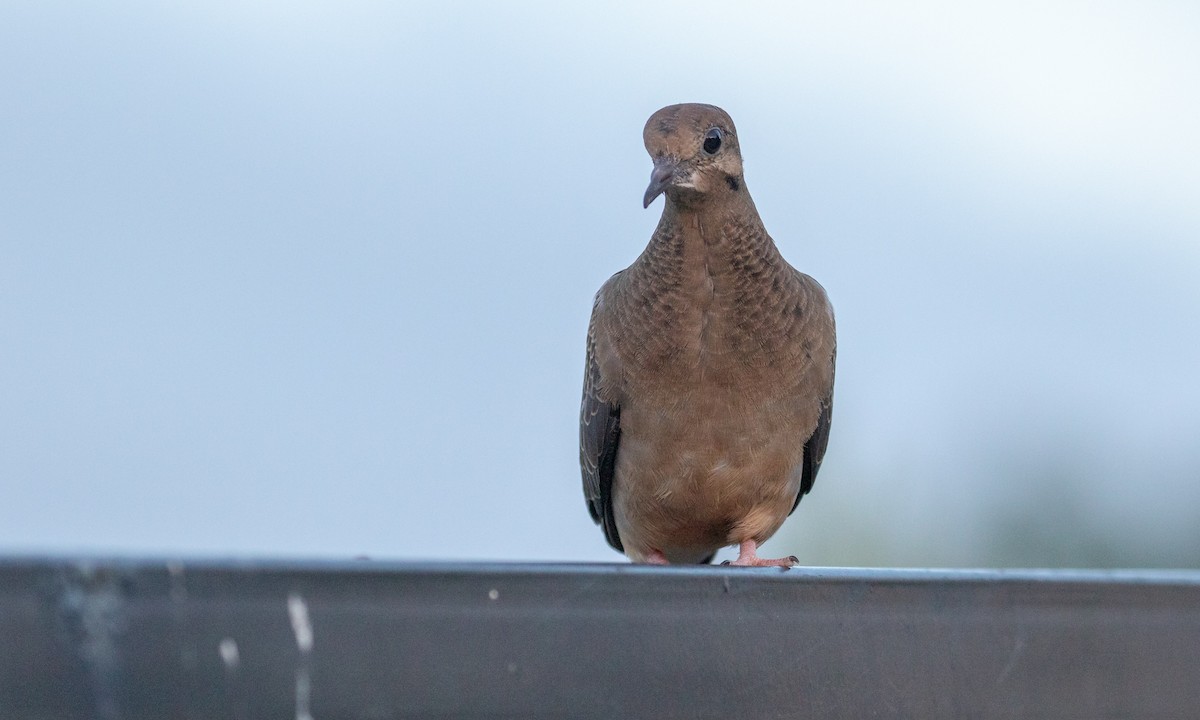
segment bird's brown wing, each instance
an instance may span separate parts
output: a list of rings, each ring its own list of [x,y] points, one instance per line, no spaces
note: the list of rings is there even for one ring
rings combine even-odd
[[[802,497],[812,489],[826,450],[828,443],[831,420],[832,402],[832,391],[822,399],[821,410],[817,426],[806,442],[803,453],[801,486],[792,508],[793,513]]]
[[[812,489],[828,445],[832,412],[833,391],[836,362],[836,335],[832,339],[833,345],[829,360],[829,387],[821,397],[819,419],[816,427],[805,443],[802,461],[802,472],[800,488],[792,508],[793,513],[804,495]],[[801,273],[801,280],[814,286],[826,310],[828,310],[828,301],[823,290],[816,281]],[[832,323],[829,328],[830,334],[835,332]]]
[[[602,311],[602,298],[607,284],[597,294],[588,331],[583,392],[580,417],[580,460],[584,493],[589,512],[596,523],[602,526],[607,542],[618,551],[624,551],[614,520],[612,490],[616,458],[620,436],[620,406],[600,399],[601,373],[596,354],[597,314]]]

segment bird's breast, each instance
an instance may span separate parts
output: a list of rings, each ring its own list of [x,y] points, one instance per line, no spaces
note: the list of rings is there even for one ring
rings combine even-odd
[[[633,299],[622,319],[621,335],[629,339],[625,366],[632,374],[645,373],[647,377],[676,376],[681,384],[718,388],[736,384],[740,375],[759,372],[758,379],[765,380],[771,375],[795,372],[798,359],[791,339],[797,334],[796,325],[803,319],[797,316],[795,303],[774,293],[772,288],[787,284],[790,280],[783,277],[754,282],[738,281],[707,273],[702,269],[685,274],[678,284],[666,290]]]

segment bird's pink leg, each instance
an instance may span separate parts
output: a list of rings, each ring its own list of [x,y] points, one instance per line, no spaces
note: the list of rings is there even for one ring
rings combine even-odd
[[[796,555],[778,559],[769,559],[759,558],[756,553],[758,545],[752,540],[745,540],[739,544],[739,555],[737,559],[731,562],[727,561],[722,564],[728,564],[734,566],[757,567],[782,567],[786,568],[796,565],[799,561]]]
[[[662,551],[656,549],[651,551],[645,556],[645,561],[647,564],[658,565],[668,565],[669,561]]]

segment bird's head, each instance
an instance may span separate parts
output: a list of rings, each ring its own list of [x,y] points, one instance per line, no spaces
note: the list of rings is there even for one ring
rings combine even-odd
[[[661,108],[650,117],[644,129],[644,144],[654,163],[649,185],[643,199],[645,208],[660,194],[664,193],[676,203],[689,204],[724,193],[743,192],[742,158],[733,121],[726,112],[715,106],[704,104],[678,104]]]

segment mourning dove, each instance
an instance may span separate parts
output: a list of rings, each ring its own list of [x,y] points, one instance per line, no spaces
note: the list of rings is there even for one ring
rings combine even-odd
[[[797,558],[762,559],[756,549],[775,533],[812,486],[828,443],[836,350],[834,313],[821,285],[786,262],[765,229],[745,184],[738,137],[732,119],[718,107],[698,103],[667,106],[650,116],[642,136],[654,164],[643,206],[665,194],[663,214],[645,250],[628,268],[612,276],[596,293],[588,333],[580,431],[581,468],[588,508],[610,545],[637,563],[707,563],[721,546],[739,545],[738,565],[791,566]]]

